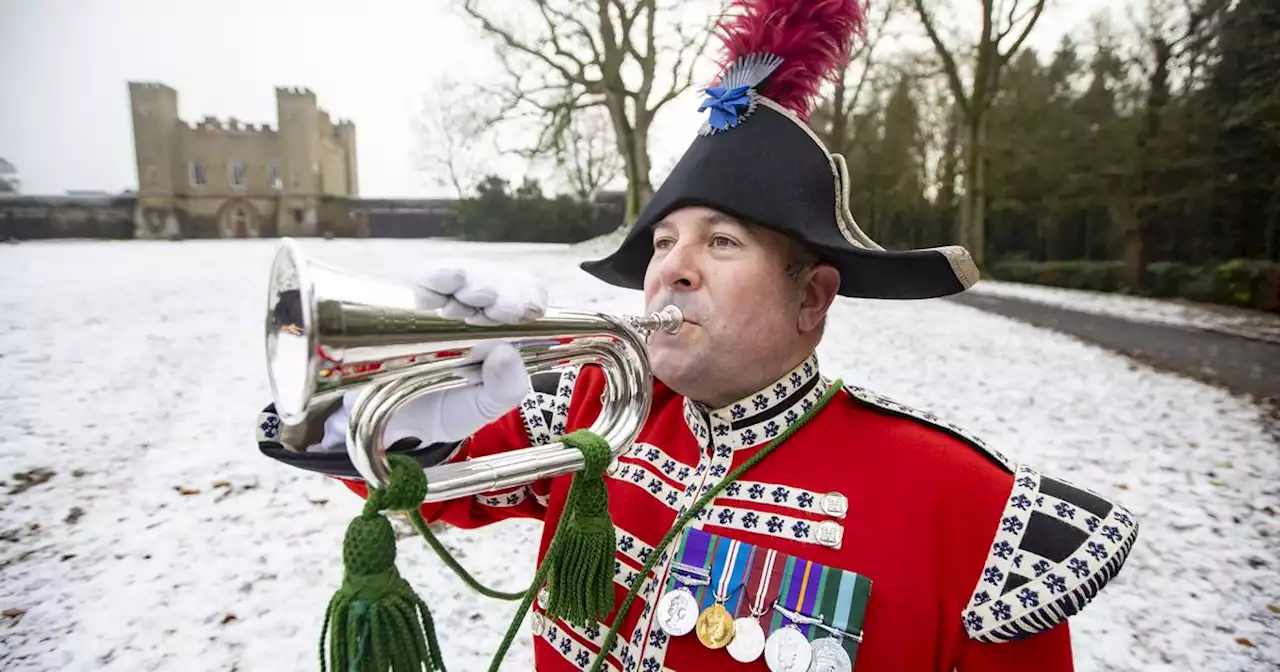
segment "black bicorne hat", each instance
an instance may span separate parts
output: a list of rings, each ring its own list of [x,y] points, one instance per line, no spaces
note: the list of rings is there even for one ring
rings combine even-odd
[[[620,248],[606,258],[583,263],[582,268],[603,281],[626,288],[641,289],[652,250],[651,228],[675,209],[701,205],[793,237],[841,272],[840,296],[893,299],[933,298],[963,292],[978,280],[978,271],[968,252],[960,245],[889,252],[869,238],[854,221],[848,206],[850,176],[843,156],[829,152],[805,121],[821,80],[829,78],[847,54],[854,33],[860,31],[863,13],[854,0],[738,0],[746,12],[724,27],[729,64],[699,109],[710,111],[697,136],[637,219]]]

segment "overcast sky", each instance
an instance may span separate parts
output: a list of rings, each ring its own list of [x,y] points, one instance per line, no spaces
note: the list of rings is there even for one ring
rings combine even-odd
[[[446,0],[210,0],[0,0],[0,155],[17,167],[25,193],[62,193],[70,189],[115,191],[137,188],[127,85],[128,80],[160,81],[178,90],[180,117],[193,122],[207,114],[276,126],[274,86],[306,86],[334,119],[351,118],[357,126],[359,180],[362,196],[397,197],[443,195],[414,165],[415,137],[412,127],[432,82],[444,74],[486,79],[496,74],[491,48]],[[655,168],[669,165],[690,140],[698,122],[696,95],[689,94],[668,107],[652,137]],[[1051,48],[1066,30],[1082,30],[1089,12],[1104,0],[1057,0],[1063,7],[1049,10],[1032,36],[1036,46]]]

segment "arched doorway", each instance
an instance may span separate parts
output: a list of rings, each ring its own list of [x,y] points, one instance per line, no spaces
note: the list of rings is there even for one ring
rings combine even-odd
[[[257,211],[249,202],[242,200],[228,201],[221,209],[220,218],[220,235],[225,238],[255,238],[260,236],[260,219]]]

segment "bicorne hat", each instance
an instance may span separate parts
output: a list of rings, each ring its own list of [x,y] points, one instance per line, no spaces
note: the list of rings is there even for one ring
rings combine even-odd
[[[848,209],[850,177],[844,157],[829,151],[806,122],[822,81],[832,79],[847,60],[854,35],[862,32],[864,14],[857,0],[736,0],[733,12],[719,25],[725,50],[717,85],[704,89],[705,97],[698,110],[708,114],[692,143],[636,220],[619,249],[604,259],[582,263],[583,270],[610,284],[640,290],[652,251],[652,227],[673,211],[686,206],[703,206],[792,237],[841,272],[840,296],[893,299],[933,298],[963,292],[978,280],[978,270],[967,250],[959,246],[887,251],[861,230]]]

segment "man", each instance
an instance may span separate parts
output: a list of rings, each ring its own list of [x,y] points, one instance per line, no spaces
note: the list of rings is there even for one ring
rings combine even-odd
[[[618,639],[605,655],[605,669],[682,672],[707,669],[778,670],[831,669],[976,672],[1073,669],[1068,620],[1117,573],[1136,537],[1136,522],[1115,503],[1014,462],[953,425],[855,386],[835,390],[814,354],[835,296],[920,300],[964,291],[977,279],[968,253],[957,247],[899,252],[881,250],[855,224],[845,201],[849,178],[842,158],[829,153],[803,123],[817,80],[840,62],[861,19],[855,4],[815,2],[748,2],[745,14],[725,27],[728,67],[704,104],[711,111],[700,133],[614,254],[583,269],[613,285],[644,290],[645,313],[673,304],[686,315],[678,334],[655,333],[648,346],[654,377],[652,409],[632,450],[611,465],[606,480],[616,536],[615,609],[663,537],[702,495],[811,413],[784,443],[723,489],[664,550],[630,608],[589,629],[545,617],[544,594],[533,608],[535,664],[543,672],[584,669],[597,659],[607,628],[622,618]],[[530,381],[513,349],[497,343],[485,355],[481,384],[417,398],[394,416],[387,440],[425,466],[539,445],[591,425],[600,409],[605,376],[593,366],[537,375]],[[424,305],[479,325],[525,321],[546,310],[545,292],[529,282],[491,277],[471,269],[446,269],[422,279]],[[461,500],[422,505],[424,518],[470,529],[517,516],[547,521],[538,553],[543,558],[564,506],[568,475]],[[347,461],[341,442],[353,393],[338,410],[283,437],[269,408],[259,426],[262,451],[292,465],[345,475],[353,492],[367,493]],[[835,395],[814,415],[811,409],[830,391]],[[711,617],[719,604],[733,620]]]

